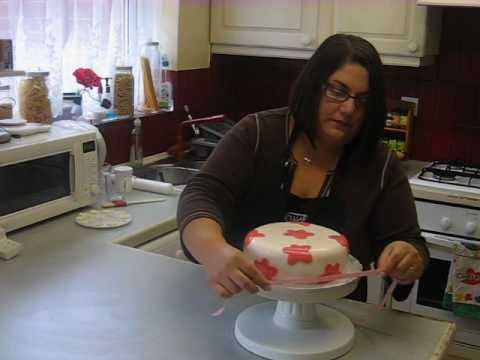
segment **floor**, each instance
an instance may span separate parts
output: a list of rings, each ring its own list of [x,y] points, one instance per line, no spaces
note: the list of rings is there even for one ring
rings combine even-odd
[[[464,360],[466,359],[450,355],[446,355],[448,356],[441,360]]]

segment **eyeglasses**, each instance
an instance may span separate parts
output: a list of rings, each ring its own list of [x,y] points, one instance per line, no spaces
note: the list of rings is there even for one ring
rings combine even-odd
[[[368,100],[368,94],[356,96],[351,95],[343,88],[339,86],[335,85],[331,83],[328,83],[323,86],[325,94],[328,98],[333,100],[339,103],[342,103],[346,101],[351,98],[354,99],[355,106],[358,108],[365,106]]]

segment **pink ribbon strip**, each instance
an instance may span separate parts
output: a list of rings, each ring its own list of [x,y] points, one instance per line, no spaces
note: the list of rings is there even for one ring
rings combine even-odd
[[[386,292],[382,302],[379,305],[379,309],[385,308],[388,303],[390,303],[393,293],[398,283],[398,281],[397,280],[393,280]]]
[[[376,270],[371,270],[356,272],[335,274],[329,275],[318,276],[304,277],[290,277],[277,281],[272,282],[272,285],[301,285],[299,284],[308,285],[312,285],[324,283],[333,281],[338,280],[350,278],[357,278],[371,276],[378,276],[383,275],[381,271],[374,269]]]
[[[377,269],[364,271],[338,274],[318,276],[304,277],[290,277],[283,279],[285,280],[271,282],[272,285],[281,285],[285,286],[292,285],[312,285],[329,282],[342,279],[351,278],[357,278],[371,276],[382,276],[385,274]],[[388,289],[382,302],[379,308],[383,308],[390,300],[393,292],[398,282],[394,280]],[[212,311],[211,316],[216,317],[220,316],[224,313],[227,299],[223,303],[223,305],[213,312]]]

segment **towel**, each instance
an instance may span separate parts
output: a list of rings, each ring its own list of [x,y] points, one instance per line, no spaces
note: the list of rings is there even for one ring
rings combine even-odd
[[[453,246],[453,260],[451,264],[447,286],[443,302],[443,306],[447,309],[452,310],[454,314],[458,316],[480,320],[480,245],[468,245],[463,243],[459,243]]]

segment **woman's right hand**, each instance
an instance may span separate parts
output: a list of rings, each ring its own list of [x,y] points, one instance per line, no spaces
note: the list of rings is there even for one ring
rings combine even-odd
[[[220,246],[218,250],[211,254],[203,263],[206,268],[209,286],[221,297],[228,298],[244,290],[253,294],[259,292],[259,287],[265,290],[270,290],[270,283],[245,254],[231,245],[225,243]]]

